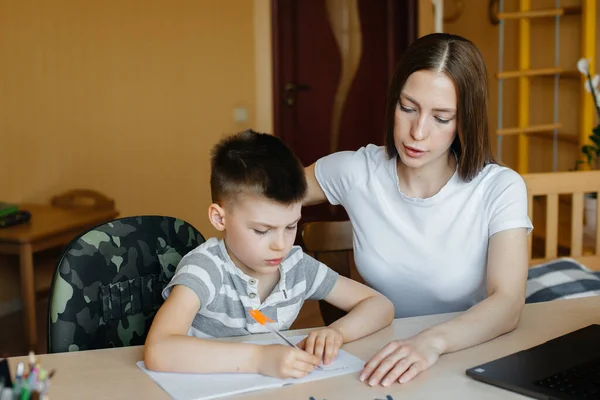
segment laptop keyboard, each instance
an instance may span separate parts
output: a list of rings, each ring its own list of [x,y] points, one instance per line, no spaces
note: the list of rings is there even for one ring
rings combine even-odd
[[[584,399],[600,399],[600,358],[588,362],[576,366],[545,378],[534,382],[536,385]]]

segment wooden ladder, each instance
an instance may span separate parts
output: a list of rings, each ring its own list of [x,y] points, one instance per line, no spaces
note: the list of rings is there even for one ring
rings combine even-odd
[[[595,58],[596,31],[595,27],[596,9],[596,0],[581,0],[581,5],[577,7],[559,7],[560,0],[556,0],[556,9],[530,10],[531,0],[519,0],[519,11],[513,12],[503,12],[503,0],[499,0],[497,17],[499,21],[499,71],[497,75],[498,83],[498,127],[497,131],[498,149],[497,156],[501,161],[502,155],[502,140],[504,136],[513,135],[518,135],[517,173],[524,174],[528,172],[529,166],[529,136],[547,136],[553,134],[554,147],[553,156],[553,170],[557,171],[558,145],[558,139],[572,140],[574,135],[565,135],[558,132],[563,126],[558,120],[558,103],[559,77],[566,76],[575,77],[579,75],[581,80],[581,91],[580,122],[578,140],[580,147],[589,143],[589,136],[592,131],[594,114],[592,97],[584,89],[585,77],[576,71],[565,70],[558,65],[559,37],[560,18],[566,15],[581,14],[581,58],[587,58],[590,62],[590,71],[594,71],[593,66]],[[531,28],[530,20],[534,18],[551,18],[555,18],[555,66],[546,68],[532,69],[530,65],[531,57],[530,49],[531,45]],[[554,120],[543,124],[535,125],[530,125],[530,78],[554,76]],[[519,24],[519,56],[518,71],[503,71],[504,37],[504,23],[508,20],[517,20]],[[503,128],[503,82],[507,79],[518,79],[518,127]]]

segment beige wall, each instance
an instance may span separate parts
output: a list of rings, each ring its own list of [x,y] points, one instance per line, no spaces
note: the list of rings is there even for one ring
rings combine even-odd
[[[15,202],[47,202],[51,196],[71,188],[89,188],[98,190],[115,199],[121,215],[158,214],[177,216],[190,222],[206,235],[214,235],[205,213],[209,202],[209,149],[223,135],[257,125],[264,130],[270,130],[267,82],[270,78],[270,50],[269,0],[244,1],[232,0],[112,0],[108,1],[44,0],[0,1],[0,129],[2,153],[0,164],[3,175],[0,200]],[[12,260],[1,258],[0,263],[0,302],[18,292],[18,276]],[[247,123],[234,123],[233,112],[236,107],[248,108]],[[255,62],[255,53],[261,52],[261,62]]]
[[[99,2],[23,0],[17,1],[0,0],[0,144],[2,151],[0,170],[4,170],[0,201],[47,201],[54,194],[76,187],[96,189],[114,198],[122,215],[153,213],[173,215],[188,220],[206,235],[215,234],[206,218],[206,208],[210,201],[208,186],[208,150],[219,138],[228,133],[251,127],[267,132],[272,131],[271,42],[269,0],[177,0],[114,0]],[[445,30],[466,36],[475,42],[483,53],[490,77],[490,104],[491,128],[497,127],[497,111],[498,29],[487,20],[487,1],[464,0],[464,13],[455,23],[445,25]],[[0,258],[0,302],[18,295],[18,276],[13,259]],[[575,58],[579,36],[577,16],[565,18],[562,28],[562,61],[572,63],[563,57]],[[541,46],[552,37],[551,24],[532,31],[535,42],[532,46],[536,62],[552,60]],[[504,126],[516,124],[516,82],[506,81]],[[506,139],[503,144],[504,162],[511,166],[516,164],[514,139]],[[579,150],[572,145],[561,144],[561,167],[566,168]],[[576,119],[561,102],[561,116],[569,130],[576,130]],[[545,117],[547,99],[542,91],[531,98],[540,101],[534,118]],[[247,123],[234,123],[233,112],[235,107],[247,107],[249,119]],[[506,49],[504,69],[517,68],[516,50]],[[512,22],[506,27],[506,43],[517,43],[516,23]],[[532,0],[532,8],[546,6],[554,0]],[[517,9],[517,0],[505,0],[506,9]],[[571,91],[580,89],[575,81],[563,84]],[[545,168],[547,160],[538,165],[532,160],[534,168]],[[574,108],[578,99],[565,98]],[[547,149],[549,141],[539,147]]]
[[[50,3],[43,1],[3,1],[0,13],[0,88],[0,131],[12,150],[0,159],[0,169],[12,171],[3,185],[2,199],[10,201],[47,201],[51,195],[73,187],[86,187],[99,190],[116,199],[117,206],[124,215],[151,213],[174,215],[186,219],[204,232],[209,232],[204,209],[208,201],[208,150],[222,135],[254,125],[255,87],[253,4],[249,2],[212,0],[198,1],[139,0],[96,2],[56,0]],[[249,123],[238,125],[233,122],[233,109],[239,106],[249,109]]]

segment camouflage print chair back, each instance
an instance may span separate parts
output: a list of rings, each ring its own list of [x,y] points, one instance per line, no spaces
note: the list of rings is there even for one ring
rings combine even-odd
[[[95,227],[72,241],[63,253],[55,271],[50,294],[48,322],[48,352],[52,353],[135,345],[143,344],[156,311],[162,303],[161,290],[172,277],[178,263],[185,254],[204,242],[203,236],[192,226],[185,221],[163,216],[141,216],[123,218]]]

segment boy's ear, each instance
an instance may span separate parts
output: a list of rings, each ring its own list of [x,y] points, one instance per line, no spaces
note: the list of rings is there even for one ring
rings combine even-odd
[[[208,211],[209,220],[214,227],[219,231],[225,231],[225,211],[222,207],[215,203],[214,203],[209,206]]]

